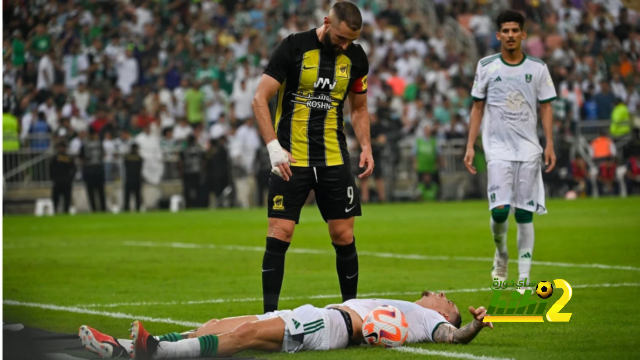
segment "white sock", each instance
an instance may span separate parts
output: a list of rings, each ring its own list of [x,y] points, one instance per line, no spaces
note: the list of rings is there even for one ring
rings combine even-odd
[[[495,244],[497,250],[501,256],[505,256],[507,253],[507,240],[508,220],[502,223],[497,223],[491,218],[490,222]]]
[[[518,229],[517,234],[518,256],[519,280],[526,278],[529,278],[534,244],[534,231],[533,222],[528,223],[518,223],[517,225]]]
[[[164,341],[159,344],[156,354],[153,358],[155,360],[161,359],[196,358],[200,357],[200,341],[196,338],[179,340],[178,342],[168,342]]]
[[[118,343],[122,346],[128,351],[126,352],[130,352],[132,351],[133,341],[128,339],[117,339]]]

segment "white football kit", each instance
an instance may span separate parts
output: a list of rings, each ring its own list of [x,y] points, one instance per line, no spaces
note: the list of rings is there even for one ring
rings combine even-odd
[[[340,304],[329,305],[324,308],[318,308],[311,305],[304,305],[292,310],[281,310],[255,316],[260,320],[280,317],[285,323],[285,331],[282,348],[282,352],[298,352],[304,350],[325,350],[346,348],[349,344],[345,321],[341,314],[331,307],[343,306],[348,307],[356,312],[363,319],[375,308],[382,305],[390,305],[396,307],[404,314],[409,326],[409,331],[406,343],[433,342],[433,334],[440,324],[449,323],[441,314],[433,310],[424,308],[412,302],[398,300],[376,299],[353,299]]]
[[[359,314],[363,320],[375,308],[382,305],[388,305],[396,307],[404,314],[409,326],[409,331],[406,343],[433,342],[433,334],[440,324],[448,324],[447,320],[439,313],[434,310],[428,309],[409,301],[382,299],[353,299],[345,302],[342,305],[350,308]]]
[[[488,196],[490,209],[504,205],[512,205],[518,208],[540,214],[546,214],[544,190],[541,169],[541,157],[542,151],[537,134],[537,103],[544,103],[552,101],[556,98],[555,88],[546,64],[539,59],[525,55],[520,63],[516,65],[507,64],[502,58],[501,53],[480,59],[471,93],[474,100],[485,100],[485,106],[482,125],[482,140],[488,165]]]

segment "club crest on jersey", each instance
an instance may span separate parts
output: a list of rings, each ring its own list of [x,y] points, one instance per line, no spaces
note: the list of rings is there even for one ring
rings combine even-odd
[[[346,78],[348,77],[347,68],[348,70],[348,65],[346,64],[341,64],[337,66],[337,76],[339,77]]]
[[[530,83],[532,79],[532,74],[525,74],[525,79],[527,83]]]
[[[285,210],[283,202],[283,195],[276,195],[273,199],[274,204],[272,209],[275,210]]]

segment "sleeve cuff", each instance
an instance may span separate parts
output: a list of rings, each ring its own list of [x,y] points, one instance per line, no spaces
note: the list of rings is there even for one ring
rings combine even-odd
[[[548,103],[557,99],[557,96],[553,96],[555,97],[552,97],[548,99],[543,100],[539,100],[540,105],[541,104]]]
[[[472,95],[472,99],[475,101],[484,101],[486,100],[486,96],[485,98],[480,98],[473,96]]]
[[[439,322],[434,328],[431,334],[431,341],[435,343],[434,337],[433,336],[435,332],[441,324],[445,324],[447,322]]]
[[[266,69],[263,73],[273,78],[281,84],[282,84],[285,79],[281,75],[277,74],[272,71],[268,69]]]
[[[367,90],[362,91],[358,92],[353,91],[353,93],[358,94],[366,94],[367,92]]]

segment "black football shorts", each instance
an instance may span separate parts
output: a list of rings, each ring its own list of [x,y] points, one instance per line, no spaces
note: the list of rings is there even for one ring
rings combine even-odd
[[[301,210],[305,203],[311,190],[314,190],[316,202],[324,220],[347,219],[356,216],[361,216],[361,208],[358,190],[356,186],[354,177],[351,172],[348,165],[343,165],[319,167],[291,167],[293,176],[287,182],[272,172],[270,175],[269,184],[268,217],[292,220],[298,223]]]

